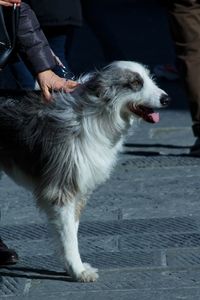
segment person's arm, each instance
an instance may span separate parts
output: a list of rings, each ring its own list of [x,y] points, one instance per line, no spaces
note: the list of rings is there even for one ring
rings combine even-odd
[[[28,4],[25,3],[20,0],[0,0],[0,5],[7,6],[13,6],[16,1],[20,7],[20,14],[18,27],[17,34],[17,50],[20,54],[26,63],[33,74],[36,75],[40,72],[51,69],[55,66],[55,61],[51,52],[48,42],[41,29],[38,21],[36,16]]]
[[[52,70],[56,63],[53,55],[47,40],[43,32],[40,27],[39,23],[34,13],[27,4],[22,2],[21,4],[20,19],[18,31],[19,49],[20,53],[30,68],[37,78],[39,84],[42,90],[44,96],[47,101],[51,100],[51,90],[64,90],[65,92],[69,92],[73,90],[77,84],[76,82],[69,80],[67,81],[63,78],[61,78],[55,74]]]
[[[5,7],[8,2],[12,7],[13,3],[21,4],[20,11],[20,15],[18,33],[17,39],[18,41],[18,50],[23,59],[28,67],[32,73],[37,79],[42,91],[44,96],[47,101],[51,100],[51,90],[63,90],[69,92],[73,90],[77,84],[76,82],[70,80],[66,81],[65,79],[61,78],[55,74],[52,70],[56,64],[56,63],[47,40],[41,29],[37,18],[34,13],[28,5],[20,0],[6,0],[2,1],[0,0],[0,4],[4,5]]]
[[[18,50],[24,61],[25,61],[29,68],[35,76],[39,73],[50,69],[54,68],[56,64],[47,40],[42,30],[35,14],[29,6],[29,5],[23,2],[22,1],[20,9],[20,16],[17,36],[18,42]]]

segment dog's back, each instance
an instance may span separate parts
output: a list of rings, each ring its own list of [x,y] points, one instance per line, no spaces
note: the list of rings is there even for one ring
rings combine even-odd
[[[93,189],[95,185],[103,181],[109,176],[111,167],[115,159],[117,151],[111,149],[111,141],[100,132],[98,126],[98,120],[96,113],[87,115],[78,103],[80,99],[86,103],[82,90],[72,95],[59,93],[54,95],[55,101],[50,104],[46,104],[42,102],[40,94],[34,93],[20,93],[17,95],[7,94],[0,98],[0,164],[4,169],[16,182],[21,184],[32,188],[36,182],[49,188],[49,183],[61,187],[66,186],[71,190],[82,190]],[[27,184],[27,181],[32,181],[32,184]],[[104,116],[104,123],[108,122]],[[77,103],[73,100],[76,99]]]

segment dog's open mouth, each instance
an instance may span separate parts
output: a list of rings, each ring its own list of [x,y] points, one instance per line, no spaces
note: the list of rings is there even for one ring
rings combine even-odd
[[[151,123],[155,123],[159,122],[159,113],[153,112],[155,111],[151,108],[141,105],[136,106],[132,103],[130,103],[129,106],[130,111],[142,118],[146,121]]]

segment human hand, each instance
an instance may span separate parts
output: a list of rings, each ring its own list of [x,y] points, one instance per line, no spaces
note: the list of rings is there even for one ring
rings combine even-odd
[[[21,2],[21,0],[0,0],[0,5],[10,7],[14,5],[15,4],[17,4],[17,6],[20,6]]]
[[[80,84],[74,81],[70,80],[68,80],[66,81],[65,79],[58,76],[51,70],[48,70],[41,72],[37,75],[37,79],[43,94],[44,98],[46,102],[50,102],[52,98],[51,91],[53,90],[57,91],[72,92],[75,88],[75,87],[79,85]]]

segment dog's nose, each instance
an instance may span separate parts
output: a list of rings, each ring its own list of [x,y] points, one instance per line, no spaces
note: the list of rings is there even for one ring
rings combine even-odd
[[[168,106],[171,101],[170,97],[166,94],[163,94],[160,99],[160,102],[162,106]]]

